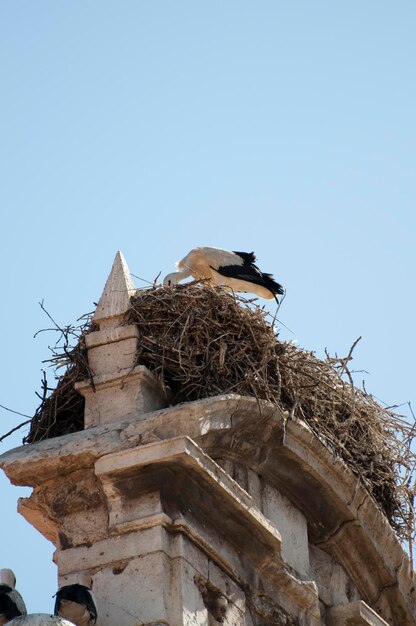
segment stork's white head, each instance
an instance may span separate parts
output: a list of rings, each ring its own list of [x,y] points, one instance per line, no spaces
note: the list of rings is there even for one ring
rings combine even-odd
[[[177,272],[173,272],[165,276],[163,280],[163,285],[166,286],[172,286],[178,284],[180,277],[181,279],[181,274]]]
[[[2,584],[5,584],[14,589],[16,585],[16,578],[12,570],[5,568],[4,568],[0,570],[0,580]]]

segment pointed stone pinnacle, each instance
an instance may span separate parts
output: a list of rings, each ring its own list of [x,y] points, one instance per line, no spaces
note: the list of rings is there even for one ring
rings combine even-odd
[[[117,316],[123,315],[128,310],[130,298],[136,290],[133,284],[127,264],[122,253],[119,250],[116,254],[112,269],[106,283],[92,320],[93,322],[97,322]]]

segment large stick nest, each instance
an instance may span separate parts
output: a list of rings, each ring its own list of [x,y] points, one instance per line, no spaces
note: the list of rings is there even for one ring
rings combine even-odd
[[[365,390],[354,387],[348,367],[349,358],[319,360],[314,354],[277,339],[274,327],[267,319],[267,312],[249,301],[208,285],[191,283],[170,288],[156,287],[139,291],[132,299],[125,323],[137,325],[139,333],[136,361],[150,369],[167,389],[171,405],[225,393],[247,395],[272,402],[288,412],[289,418],[302,419],[332,452],[341,457],[362,482],[384,512],[400,538],[410,541],[413,536],[414,455],[411,450],[413,432],[408,423],[376,402]],[[52,362],[59,365],[63,361],[70,365],[51,395],[43,397],[42,403],[35,415],[26,443],[83,429],[84,401],[74,389],[74,383],[92,375],[88,368],[84,338],[91,329],[84,326],[78,343],[72,351],[55,352]]]

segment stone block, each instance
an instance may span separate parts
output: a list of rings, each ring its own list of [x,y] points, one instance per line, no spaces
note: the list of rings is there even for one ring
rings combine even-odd
[[[227,599],[229,602],[229,609],[235,608],[238,614],[239,621],[244,614],[246,609],[245,593],[237,583],[220,568],[212,562],[209,562],[208,579]]]
[[[171,619],[171,584],[170,561],[168,556],[162,552],[151,553],[130,560],[124,568],[111,565],[102,569],[94,574],[93,587],[99,607],[99,626],[135,626],[145,624],[174,623]]]
[[[88,363],[94,375],[99,376],[106,374],[118,373],[124,370],[132,369],[136,363],[136,357],[138,336],[138,332],[136,326],[130,325],[131,326],[112,327],[86,335],[86,343],[88,350]]]
[[[319,592],[319,596],[326,606],[344,605],[359,600],[360,598],[357,590],[344,568],[331,556],[323,550],[311,544],[310,549],[310,569],[311,577],[316,581]]]
[[[171,562],[172,592],[172,624],[191,626],[206,626],[208,619],[208,613],[203,601],[203,599],[194,581],[195,577],[198,573],[188,562],[181,558],[176,558]]]
[[[57,562],[60,576],[68,576],[87,569],[98,570],[107,568],[111,566],[121,566],[139,555],[146,555],[151,553],[160,552],[168,553],[168,541],[166,537],[166,530],[160,525],[132,532],[115,535],[89,545],[85,545],[57,551],[55,558]]]
[[[209,576],[209,570],[212,564],[212,562],[205,552],[184,534],[180,533],[175,534],[169,533],[169,553],[172,559],[182,558],[190,564],[198,574],[207,579]]]
[[[262,503],[262,486],[260,478],[257,473],[249,469],[247,470],[248,488],[248,492],[253,499],[257,507],[261,510],[263,510]]]
[[[309,575],[309,555],[307,522],[305,516],[284,496],[268,483],[263,482],[262,489],[262,510],[265,517],[269,519],[282,536],[282,559],[297,572],[305,577]]]
[[[165,394],[160,384],[150,371],[145,366],[137,366],[131,370],[123,370],[115,374],[106,374],[94,377],[94,388],[89,380],[76,383],[75,389],[85,397],[85,413],[84,418],[85,428],[90,428],[98,425],[121,420],[134,416],[139,416],[165,407],[167,402]]]

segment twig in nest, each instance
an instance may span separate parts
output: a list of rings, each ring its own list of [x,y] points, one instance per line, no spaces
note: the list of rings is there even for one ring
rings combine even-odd
[[[0,408],[1,408],[7,411],[23,417],[26,417],[31,419],[30,416],[27,415],[9,408],[5,406],[0,404]]]
[[[32,418],[31,418],[23,422],[9,431],[5,434],[0,437],[0,442],[7,438],[9,436],[13,433],[18,430],[24,426],[28,424],[32,421]]]

